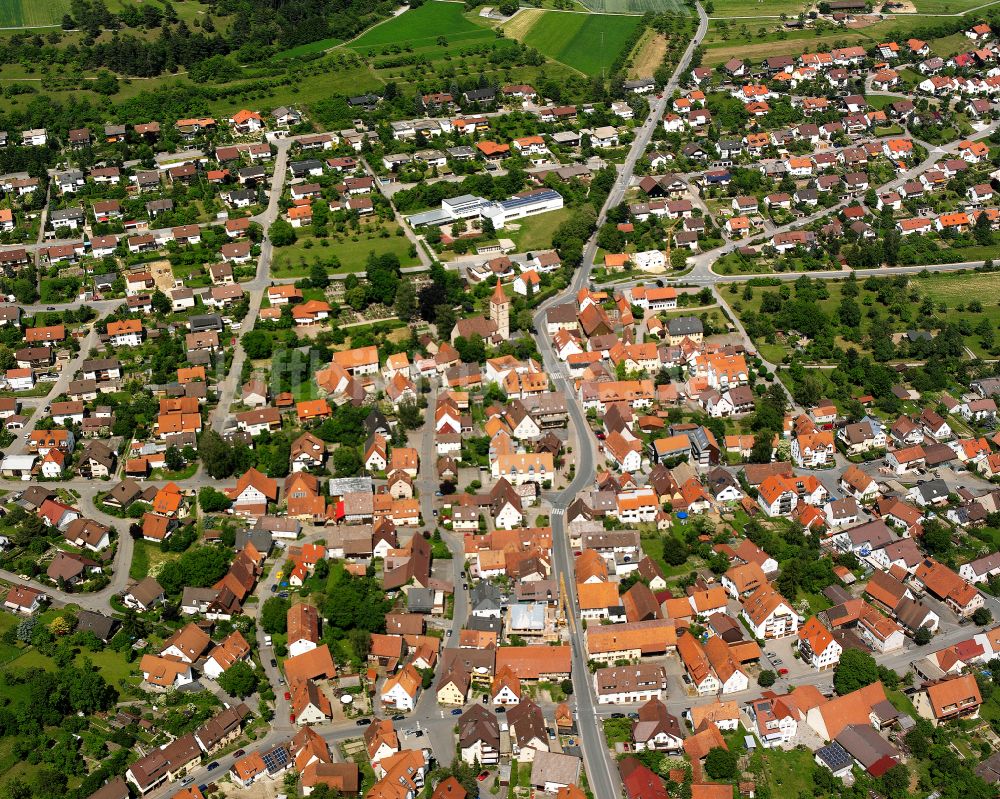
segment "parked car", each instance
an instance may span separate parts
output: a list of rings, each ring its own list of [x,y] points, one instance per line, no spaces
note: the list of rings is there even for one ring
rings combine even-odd
[[[402,714],[396,714],[391,717],[393,721],[401,721],[405,720],[405,716]]]
[[[284,692],[284,698],[286,701],[291,699],[291,695],[289,691],[285,691],[287,692]]]
[[[477,780],[480,781],[484,781],[489,776],[489,772],[487,771],[483,771],[478,775]]]
[[[271,667],[276,668],[277,666],[277,662],[275,658],[270,658],[270,663]]]
[[[360,727],[361,726],[369,726],[372,722],[372,718],[363,718],[356,721],[356,725]]]
[[[461,708],[455,708],[451,710],[451,715],[455,716],[459,715],[463,712]]]
[[[244,749],[238,749],[233,755],[234,758],[238,758],[242,757],[246,754]]]
[[[217,768],[218,768],[219,764],[217,761],[213,761],[212,763],[208,764],[207,769],[209,771],[211,771]]]

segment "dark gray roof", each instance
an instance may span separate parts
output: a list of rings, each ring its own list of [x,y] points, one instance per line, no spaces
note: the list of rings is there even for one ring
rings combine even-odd
[[[98,613],[85,610],[80,610],[77,615],[77,622],[76,631],[88,631],[93,632],[98,639],[105,641],[109,639],[116,624],[116,620]]]
[[[409,612],[422,613],[429,613],[433,611],[435,591],[428,589],[416,587],[411,587],[407,593],[407,608]]]
[[[702,321],[699,318],[690,316],[672,318],[668,324],[669,335],[676,336],[698,334],[702,334],[704,329]]]
[[[484,632],[494,632],[499,635],[502,630],[502,620],[494,617],[486,617],[470,616],[465,625],[465,629],[474,630]]]
[[[922,483],[917,486],[918,491],[923,499],[928,502],[932,502],[941,499],[946,498],[949,492],[948,487],[944,480],[940,479],[936,479]]]
[[[319,160],[313,159],[309,159],[291,163],[289,167],[293,175],[302,175],[316,169],[322,169],[322,164]]]
[[[247,542],[252,543],[257,550],[265,555],[269,553],[273,545],[273,541],[270,530],[256,527],[248,530],[241,530],[236,533],[235,540],[235,550],[238,552],[244,548]]]
[[[190,317],[189,322],[189,327],[192,332],[201,332],[210,330],[221,331],[223,328],[222,318],[216,314],[207,314],[205,315],[198,315]]]
[[[502,607],[502,594],[499,588],[491,583],[480,582],[475,585],[470,593],[470,601],[471,605],[474,610],[485,610],[494,608],[498,609]]]
[[[899,752],[872,727],[868,725],[854,724],[846,727],[835,739],[850,755],[867,769],[884,757],[898,757]]]
[[[849,753],[837,742],[834,741],[817,750],[815,754],[816,758],[822,761],[831,771],[836,772],[852,766],[853,760]]]
[[[490,101],[494,99],[496,94],[492,88],[486,88],[463,92],[465,100],[469,102],[486,101]]]

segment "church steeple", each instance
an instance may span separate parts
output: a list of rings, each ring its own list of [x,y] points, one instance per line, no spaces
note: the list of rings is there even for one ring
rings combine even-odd
[[[496,323],[497,327],[498,335],[505,340],[509,338],[510,331],[509,324],[509,314],[511,302],[504,291],[500,281],[498,278],[495,289],[490,299],[490,319]]]

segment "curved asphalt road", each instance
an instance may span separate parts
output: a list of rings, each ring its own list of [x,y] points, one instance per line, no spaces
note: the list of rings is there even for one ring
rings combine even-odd
[[[597,799],[610,799],[621,796],[622,788],[618,770],[610,756],[596,707],[595,696],[582,639],[583,631],[577,625],[575,586],[572,557],[565,528],[565,510],[578,494],[592,484],[596,473],[596,454],[583,409],[563,364],[556,358],[546,328],[545,316],[548,308],[558,303],[573,300],[577,292],[587,284],[597,250],[596,235],[591,237],[584,251],[583,264],[567,288],[538,307],[533,318],[536,339],[546,371],[566,397],[576,442],[574,478],[566,488],[553,497],[551,517],[554,566],[566,591],[562,596],[571,631],[572,671],[579,738],[590,787]],[[661,96],[651,107],[647,118],[633,142],[623,168],[599,214],[598,227],[604,223],[608,210],[621,202],[630,183],[636,162],[644,153],[681,76],[688,68],[694,51],[707,33],[708,17],[698,2],[699,24],[696,33]]]

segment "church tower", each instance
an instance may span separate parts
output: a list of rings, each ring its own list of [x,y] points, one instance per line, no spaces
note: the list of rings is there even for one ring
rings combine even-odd
[[[506,341],[510,335],[509,316],[511,302],[503,290],[500,280],[498,278],[495,290],[490,299],[490,319],[496,323],[499,336]]]

